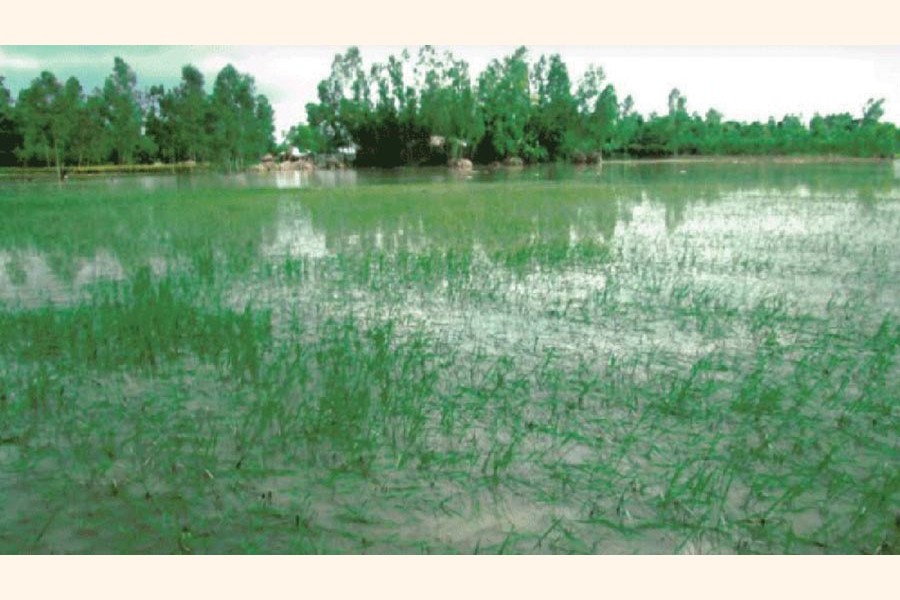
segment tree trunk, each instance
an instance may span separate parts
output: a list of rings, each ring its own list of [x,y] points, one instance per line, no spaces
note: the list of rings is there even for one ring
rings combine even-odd
[[[60,157],[58,145],[54,143],[54,149],[56,168],[59,182],[63,180],[63,176],[60,161]]]

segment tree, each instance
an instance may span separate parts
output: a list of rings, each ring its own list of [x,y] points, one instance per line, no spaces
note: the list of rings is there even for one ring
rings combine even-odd
[[[599,97],[595,106],[594,112],[590,115],[591,125],[591,130],[594,134],[599,146],[598,150],[602,159],[603,149],[608,147],[612,141],[619,118],[619,105],[617,95],[614,87],[610,84],[604,88]]]
[[[705,115],[704,124],[704,133],[702,137],[700,149],[701,153],[708,154],[717,154],[721,152],[721,148],[723,132],[722,121],[723,115],[714,108],[710,108]]]
[[[544,55],[540,58],[532,73],[533,83],[537,93],[537,107],[532,113],[532,127],[538,142],[550,160],[557,160],[570,154],[575,144],[573,134],[577,129],[578,114],[576,101],[571,92],[571,84],[567,68],[558,54],[554,54],[547,59]]]
[[[419,90],[419,122],[432,135],[437,135],[445,138],[449,147],[448,154],[453,158],[459,158],[465,148],[472,147],[481,134],[482,129],[477,110],[477,106],[469,75],[468,65],[465,61],[455,59],[451,52],[445,52],[440,58],[431,46],[424,46],[420,52],[416,73],[421,79]]]
[[[606,78],[604,70],[600,67],[592,64],[588,66],[577,87],[575,95],[579,117],[575,134],[577,138],[577,146],[579,151],[589,155],[599,152],[602,147],[602,140],[600,140],[596,121],[598,101]]]
[[[219,73],[216,78],[210,103],[210,114],[213,126],[212,139],[214,146],[214,155],[224,164],[231,168],[241,169],[247,161],[257,158],[274,147],[273,133],[274,129],[272,109],[266,97],[256,93],[255,81],[252,76],[238,72],[234,65],[228,64]]]
[[[531,118],[532,104],[526,48],[521,46],[511,55],[501,60],[493,60],[478,79],[478,100],[481,106],[484,121],[485,133],[479,148],[479,154],[482,159],[493,159],[511,157],[519,157],[529,159],[540,158],[540,149],[535,140],[526,135],[526,128]]]
[[[863,110],[863,124],[876,124],[880,120],[884,113],[883,106],[884,102],[884,98],[877,100],[870,98],[867,102]]]
[[[686,107],[687,100],[677,88],[673,88],[670,93],[668,99],[668,113],[667,117],[668,121],[668,144],[674,155],[677,157],[680,149],[686,141],[685,137],[686,129],[689,119]]]
[[[159,85],[151,87],[147,96],[148,101],[147,114],[145,120],[145,134],[152,139],[156,146],[160,157],[170,162],[178,161],[178,139],[180,132],[175,117],[175,98],[172,92],[166,92],[163,86]]]
[[[86,100],[79,110],[76,117],[77,121],[71,143],[71,153],[73,161],[79,165],[86,163],[93,164],[99,164],[108,161],[111,153],[108,132],[105,123],[105,102],[99,89],[95,90]]]
[[[22,143],[22,137],[15,119],[14,108],[10,92],[5,86],[5,81],[4,77],[0,76],[0,166],[11,166],[17,163],[15,151]]]
[[[262,154],[274,150],[275,145],[274,130],[275,132],[274,117],[274,110],[265,95],[260,94],[256,96],[256,101],[252,137],[252,147],[251,151],[257,154]]]
[[[414,165],[434,160],[433,149],[429,144],[431,125],[423,123],[421,103],[423,80],[427,78],[423,73],[421,54],[419,64],[411,67],[409,53],[404,49],[399,58],[392,55],[385,64],[375,64],[370,71],[370,83],[376,91],[375,104],[361,114],[366,122],[348,126],[352,129],[352,139],[357,148],[356,161],[360,165],[391,167],[407,164]],[[407,83],[404,74],[413,71],[414,83]]]
[[[134,162],[135,154],[141,149],[143,117],[138,95],[136,74],[123,59],[115,56],[113,71],[106,79],[103,86],[104,112],[110,143],[118,164],[128,164]]]
[[[613,146],[623,153],[627,155],[635,139],[642,124],[642,120],[640,115],[634,111],[634,100],[629,94],[622,102],[619,108],[619,119],[614,131],[614,137]]]
[[[323,151],[325,147],[325,141],[321,136],[319,130],[306,124],[300,124],[292,126],[285,136],[285,139],[288,144],[297,148],[301,151],[315,154]]]
[[[344,55],[337,54],[333,61],[329,78],[320,82],[317,89],[319,102],[307,104],[307,112],[309,123],[318,128],[325,139],[329,141],[329,149],[333,150],[351,144],[353,140],[353,133],[361,124],[364,114],[369,107],[370,94],[361,56],[358,47],[350,47]]]
[[[32,81],[31,85],[20,93],[17,109],[23,129],[23,146],[20,151],[20,156],[25,159],[42,157],[47,165],[55,165],[58,177],[63,178],[62,167],[64,163],[68,146],[73,136],[77,122],[77,112],[82,101],[81,84],[73,77],[68,80],[65,85],[61,84],[51,72],[43,71],[39,77]]]
[[[172,111],[172,115],[178,148],[184,158],[196,161],[209,155],[209,143],[206,128],[207,114],[209,110],[207,97],[204,87],[204,78],[201,72],[192,65],[187,65],[182,68],[182,79],[180,85],[174,92]]]
[[[896,142],[896,133],[893,125],[879,122],[884,113],[883,105],[884,99],[875,100],[870,98],[864,107],[859,129],[857,152],[864,156],[871,156],[890,157],[894,154]]]

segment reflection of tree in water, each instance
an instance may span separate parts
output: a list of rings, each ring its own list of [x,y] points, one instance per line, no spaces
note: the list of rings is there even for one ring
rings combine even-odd
[[[671,233],[684,223],[688,204],[695,202],[712,203],[738,194],[751,197],[771,195],[789,197],[796,196],[799,190],[814,197],[858,198],[861,210],[872,210],[879,197],[890,194],[896,185],[891,166],[882,162],[860,163],[840,163],[786,164],[764,162],[727,164],[711,163],[616,164],[604,166],[604,181],[617,187],[624,206],[640,198],[664,204],[666,230]],[[619,217],[624,220],[630,219],[626,209]]]
[[[716,190],[721,194],[748,191],[770,191],[782,193],[789,193],[802,186],[814,194],[842,195],[856,188],[863,181],[878,193],[887,193],[897,185],[891,164],[882,160],[863,163],[820,163],[798,164],[768,160],[746,162],[733,162],[641,163],[637,162],[604,164],[602,182],[609,184],[627,186],[638,186],[649,191],[685,184],[696,191],[711,189]]]
[[[0,221],[0,251],[39,257],[62,282],[71,283],[86,266],[102,271],[114,262],[130,274],[154,257],[191,262],[199,255],[212,255],[227,262],[230,272],[242,272],[252,267],[266,230],[273,228],[276,220],[277,191],[255,189],[234,189],[206,181],[206,185],[195,185],[183,178],[162,178],[148,190],[146,179],[121,177],[115,182],[95,180],[55,189],[27,185],[12,191],[16,195],[4,200],[4,216]]]
[[[615,230],[619,204],[608,188],[572,183],[553,183],[534,181],[465,184],[382,186],[363,186],[338,190],[328,194],[310,193],[303,200],[315,230],[325,235],[329,250],[335,252],[358,252],[427,249],[431,250],[464,249],[477,245],[490,254],[520,248],[543,246],[568,246],[573,238],[610,241]]]
[[[652,202],[663,203],[665,227],[668,234],[673,232],[685,221],[688,204],[694,202],[712,203],[722,198],[723,193],[718,187],[694,187],[691,183],[673,185],[657,186],[649,186],[642,190],[642,195]]]
[[[686,205],[686,201],[680,201],[676,203],[668,202],[665,203],[665,221],[666,231],[670,233],[674,232],[680,224],[684,223]]]
[[[872,186],[868,185],[864,185],[859,188],[857,192],[857,205],[863,213],[868,214],[874,212],[876,205],[878,199]]]

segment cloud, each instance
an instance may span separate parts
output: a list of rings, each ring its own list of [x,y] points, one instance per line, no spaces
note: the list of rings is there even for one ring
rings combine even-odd
[[[41,63],[37,59],[28,57],[12,56],[7,54],[0,48],[0,69],[19,70],[36,70],[41,68]]]
[[[217,73],[228,64],[234,62],[231,58],[219,54],[207,56],[197,62],[196,66],[204,73]]]

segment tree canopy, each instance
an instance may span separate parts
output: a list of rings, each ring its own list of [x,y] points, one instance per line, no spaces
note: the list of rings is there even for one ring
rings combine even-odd
[[[62,84],[52,72],[45,71],[20,92],[15,103],[0,76],[0,165],[24,164],[54,166],[61,175],[65,165],[194,161],[212,161],[230,168],[239,168],[274,148],[274,112],[266,96],[257,93],[253,77],[227,65],[217,76],[212,94],[206,92],[203,74],[193,65],[184,65],[180,84],[170,91],[159,85],[144,90],[139,87],[137,75],[125,61],[116,57],[112,71],[101,87],[86,95],[74,76]]]
[[[598,160],[603,157],[671,157],[697,155],[764,155],[829,154],[870,157],[892,157],[900,143],[900,133],[894,124],[882,122],[884,100],[870,99],[862,109],[861,118],[845,115],[814,116],[807,124],[794,114],[762,122],[725,121],[721,112],[711,109],[703,116],[689,110],[688,97],[677,88],[669,92],[666,114],[636,114],[632,96],[621,97],[600,66],[590,66],[575,83],[560,55],[542,56],[531,62],[524,46],[491,63],[473,81],[466,62],[424,45],[414,59],[408,51],[366,71],[359,49],[354,47],[335,57],[329,77],[319,83],[319,101],[307,105],[308,124],[302,124],[305,137],[316,134],[316,147],[324,153],[353,145],[357,152],[357,164],[371,166],[438,164],[462,156],[484,163],[514,159],[529,162],[567,160],[578,162]]]
[[[900,144],[900,129],[884,120],[884,99],[869,98],[858,114],[815,115],[807,121],[794,114],[751,123],[729,120],[714,108],[701,115],[691,111],[687,96],[677,88],[670,91],[665,114],[637,114],[632,96],[621,97],[600,66],[592,65],[575,80],[560,55],[530,57],[525,46],[491,62],[474,78],[466,61],[424,45],[415,54],[405,50],[367,68],[358,47],[335,55],[329,75],[317,85],[317,100],[306,105],[307,120],[284,132],[282,143],[316,154],[351,153],[359,166],[431,165],[465,157],[484,164],[499,161],[595,161],[605,157],[671,157],[697,155],[774,155],[827,154],[868,157],[892,157]],[[273,106],[257,89],[254,78],[229,64],[219,71],[209,91],[203,74],[193,64],[182,67],[180,84],[169,90],[160,85],[141,89],[136,72],[123,60],[116,57],[104,85],[87,93],[75,77],[61,82],[52,72],[44,71],[14,98],[0,75],[0,165],[51,165],[62,175],[66,165],[201,161],[239,170],[276,148]]]

